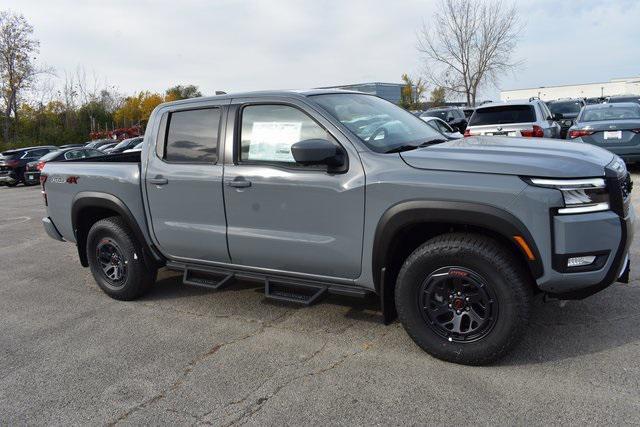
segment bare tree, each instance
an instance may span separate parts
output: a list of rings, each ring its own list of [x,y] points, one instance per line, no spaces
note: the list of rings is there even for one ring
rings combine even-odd
[[[522,27],[515,5],[501,0],[441,0],[432,22],[424,24],[418,35],[418,49],[425,57],[427,68],[427,78],[435,86],[444,88],[447,92],[463,95],[469,105],[475,105],[478,90],[488,83],[496,84],[503,74],[516,68],[521,62],[511,59]]]
[[[39,42],[33,38],[33,28],[26,20],[24,16],[10,12],[2,11],[0,15],[0,85],[3,115],[3,139],[6,144],[11,140],[11,116],[17,123],[18,117],[18,107],[20,98],[25,90],[33,83],[35,76],[43,71],[35,66],[34,60],[39,51]]]

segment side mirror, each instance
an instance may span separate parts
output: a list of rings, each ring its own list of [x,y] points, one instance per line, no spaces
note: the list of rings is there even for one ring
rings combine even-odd
[[[450,123],[454,121],[455,119],[454,117],[450,116],[448,117],[447,118],[447,122]]]
[[[327,140],[321,139],[308,139],[296,143],[291,146],[291,152],[296,162],[303,165],[328,165],[328,171],[337,172],[343,171],[345,164],[345,156],[341,147]]]

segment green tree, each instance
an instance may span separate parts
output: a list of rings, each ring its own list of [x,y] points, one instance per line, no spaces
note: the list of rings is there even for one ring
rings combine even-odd
[[[203,96],[196,85],[188,85],[184,86],[180,85],[175,86],[170,88],[165,91],[165,101],[167,102],[177,100],[199,97]]]
[[[12,117],[14,122],[18,122],[21,95],[29,88],[35,77],[40,72],[35,65],[35,58],[38,53],[39,43],[33,36],[33,28],[22,15],[0,10],[0,100],[3,113],[3,141],[10,144],[12,137],[11,127]]]
[[[432,90],[430,97],[430,107],[435,107],[443,105],[446,101],[445,99],[446,95],[446,91],[445,88],[441,87],[437,87]]]

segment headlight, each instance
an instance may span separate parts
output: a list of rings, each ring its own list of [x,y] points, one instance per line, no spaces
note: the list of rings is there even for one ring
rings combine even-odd
[[[614,159],[614,160],[606,167],[615,171],[618,177],[623,177],[627,175],[627,170],[625,162],[618,156],[616,155]]]
[[[601,178],[575,179],[554,179],[532,178],[529,183],[538,186],[552,188],[560,190],[564,199],[565,207],[558,209],[558,214],[573,214],[603,211],[609,210],[609,196],[606,187],[605,180]]]

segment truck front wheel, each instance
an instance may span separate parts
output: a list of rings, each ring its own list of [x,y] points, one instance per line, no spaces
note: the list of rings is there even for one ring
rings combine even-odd
[[[513,348],[522,336],[528,324],[532,291],[528,276],[514,256],[496,241],[483,235],[460,233],[450,233],[433,238],[416,249],[405,261],[398,275],[395,298],[399,318],[411,338],[425,351],[438,358],[451,362],[473,365],[487,364],[500,358]]]
[[[120,300],[132,300],[144,294],[155,281],[156,269],[150,268],[143,262],[139,245],[134,239],[129,228],[120,217],[110,217],[98,221],[90,228],[87,238],[86,250],[90,269],[97,283],[104,292],[113,298]]]

